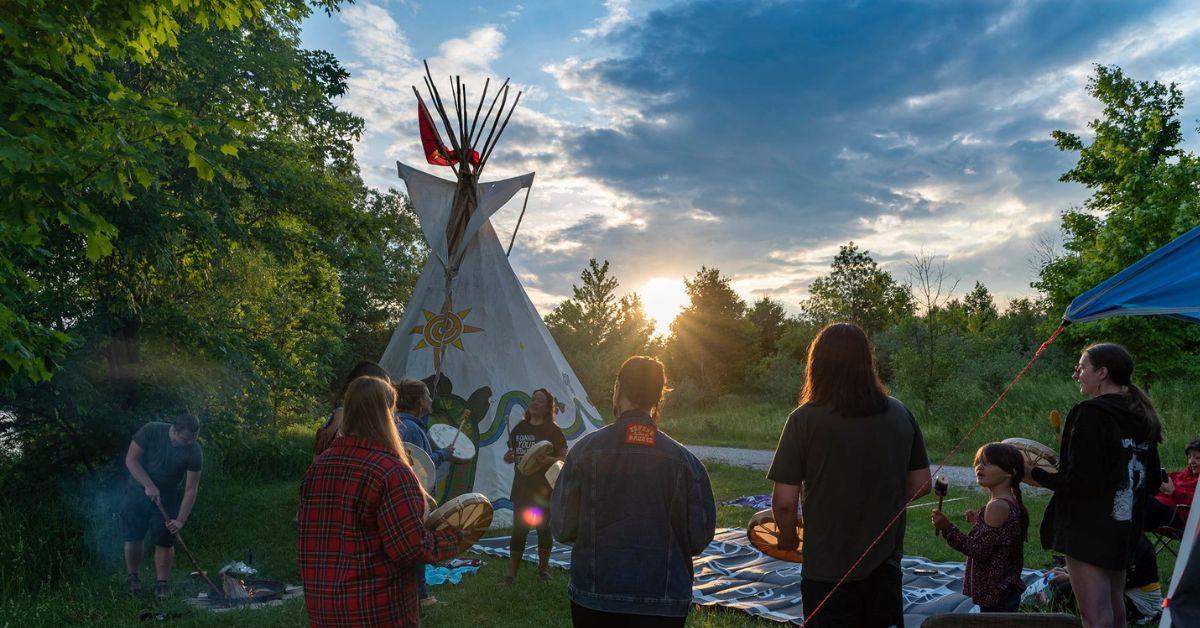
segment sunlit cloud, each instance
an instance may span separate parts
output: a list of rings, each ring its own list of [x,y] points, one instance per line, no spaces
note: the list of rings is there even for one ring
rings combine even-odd
[[[486,179],[537,173],[510,260],[542,314],[567,295],[590,257],[609,260],[625,291],[638,291],[655,278],[692,276],[703,265],[719,267],[748,300],[770,295],[794,311],[814,278],[826,273],[840,246],[852,240],[900,278],[906,261],[921,251],[937,253],[966,285],[981,279],[1002,299],[1029,294],[1034,240],[1057,232],[1059,212],[1086,199],[1087,190],[1057,180],[1073,163],[1073,155],[1057,151],[1048,133],[1058,128],[1084,135],[1102,108],[1084,91],[1097,63],[1119,65],[1136,79],[1178,82],[1190,98],[1183,120],[1196,120],[1200,65],[1191,52],[1200,47],[1200,5],[1112,2],[1101,15],[1088,7],[1031,2],[894,5],[866,8],[855,4],[612,0],[602,6],[464,5],[462,27],[439,26],[436,39],[425,34],[440,7],[406,7],[369,0],[344,7],[337,23],[352,54],[342,59],[352,74],[342,106],[366,119],[366,131],[356,150],[368,185],[402,187],[393,167],[397,159],[448,178],[448,170],[425,164],[418,143],[412,85],[422,85],[424,56],[438,76],[456,73],[474,91],[487,79],[513,73],[513,85],[526,92],[488,167]],[[494,216],[493,224],[506,247],[521,214],[523,193]]]

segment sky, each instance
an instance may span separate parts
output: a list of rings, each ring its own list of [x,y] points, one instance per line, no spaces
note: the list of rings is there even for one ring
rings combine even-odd
[[[1057,150],[1049,135],[1056,128],[1089,137],[1088,124],[1102,109],[1084,90],[1096,64],[1117,65],[1135,79],[1178,83],[1188,100],[1182,117],[1187,149],[1195,150],[1200,109],[1200,2],[1067,2],[989,1],[860,2],[553,0],[543,2],[359,0],[330,17],[318,12],[304,23],[302,45],[332,51],[350,73],[349,90],[338,105],[365,119],[365,134],[355,150],[368,186],[404,189],[394,167],[397,160],[448,178],[450,169],[426,164],[420,150],[412,85],[420,85],[425,59],[444,88],[450,74],[461,75],[471,97],[477,99],[485,79],[509,79],[524,95],[485,172],[484,179],[538,173],[510,261],[543,316],[570,294],[589,258],[608,259],[623,291],[639,292],[663,330],[683,298],[682,281],[704,266],[719,268],[748,303],[768,295],[796,312],[813,279],[827,273],[838,248],[852,240],[901,280],[907,279],[908,261],[920,253],[940,259],[960,295],[980,280],[1003,302],[1033,293],[1035,245],[1058,242],[1060,213],[1085,201],[1088,190],[1059,180],[1077,156]],[[492,219],[507,244],[524,199],[521,194]]]

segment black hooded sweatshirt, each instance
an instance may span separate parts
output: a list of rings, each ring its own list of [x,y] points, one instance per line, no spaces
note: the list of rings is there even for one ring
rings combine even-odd
[[[1057,474],[1034,468],[1032,478],[1054,492],[1039,529],[1042,546],[1105,569],[1122,570],[1129,566],[1136,539],[1141,534],[1145,500],[1158,486],[1160,463],[1156,441],[1152,441],[1150,425],[1146,418],[1132,409],[1129,397],[1122,394],[1106,394],[1077,404],[1069,413],[1064,427]]]

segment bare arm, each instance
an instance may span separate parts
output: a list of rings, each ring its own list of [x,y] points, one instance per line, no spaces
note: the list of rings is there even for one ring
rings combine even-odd
[[[799,502],[800,486],[775,482],[772,494],[772,512],[780,536],[778,546],[779,550],[793,550],[798,548],[799,540],[796,534],[797,520],[797,507]]]
[[[185,525],[189,517],[197,495],[201,472],[191,471],[187,471],[186,475],[184,492],[178,513],[175,520],[168,522],[167,527],[172,533],[176,532]]]
[[[931,489],[931,473],[929,467],[921,467],[923,468],[908,471],[906,479],[906,491],[910,500],[914,500],[930,493]]]
[[[126,466],[134,480],[144,487],[146,496],[157,504],[159,502],[160,494],[158,488],[149,477],[141,463],[145,450],[135,441],[131,441],[125,460]]]

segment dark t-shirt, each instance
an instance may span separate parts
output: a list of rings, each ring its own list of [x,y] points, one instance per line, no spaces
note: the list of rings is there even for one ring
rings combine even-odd
[[[202,450],[198,443],[182,446],[172,446],[169,435],[170,425],[162,422],[150,422],[143,426],[134,435],[132,440],[145,450],[141,463],[147,474],[162,493],[172,495],[177,493],[187,471],[201,472],[203,463]],[[131,476],[130,481],[131,486],[141,487]]]
[[[825,406],[802,406],[793,412],[783,429],[768,478],[777,483],[802,486],[804,577],[815,581],[836,582],[907,502],[907,472],[924,468],[929,464],[921,431],[910,411],[899,401],[889,397],[884,412],[864,417],[844,418]],[[848,581],[861,580],[882,564],[889,563],[899,567],[906,520],[902,516],[850,576]]]
[[[508,442],[509,448],[514,451],[514,477],[511,498],[515,501],[535,494],[550,495],[550,486],[543,474],[525,475],[516,469],[524,455],[539,441],[550,441],[554,446],[554,457],[565,457],[567,450],[567,443],[561,429],[551,420],[545,421],[540,425],[535,426],[526,419],[522,419],[510,432]]]

